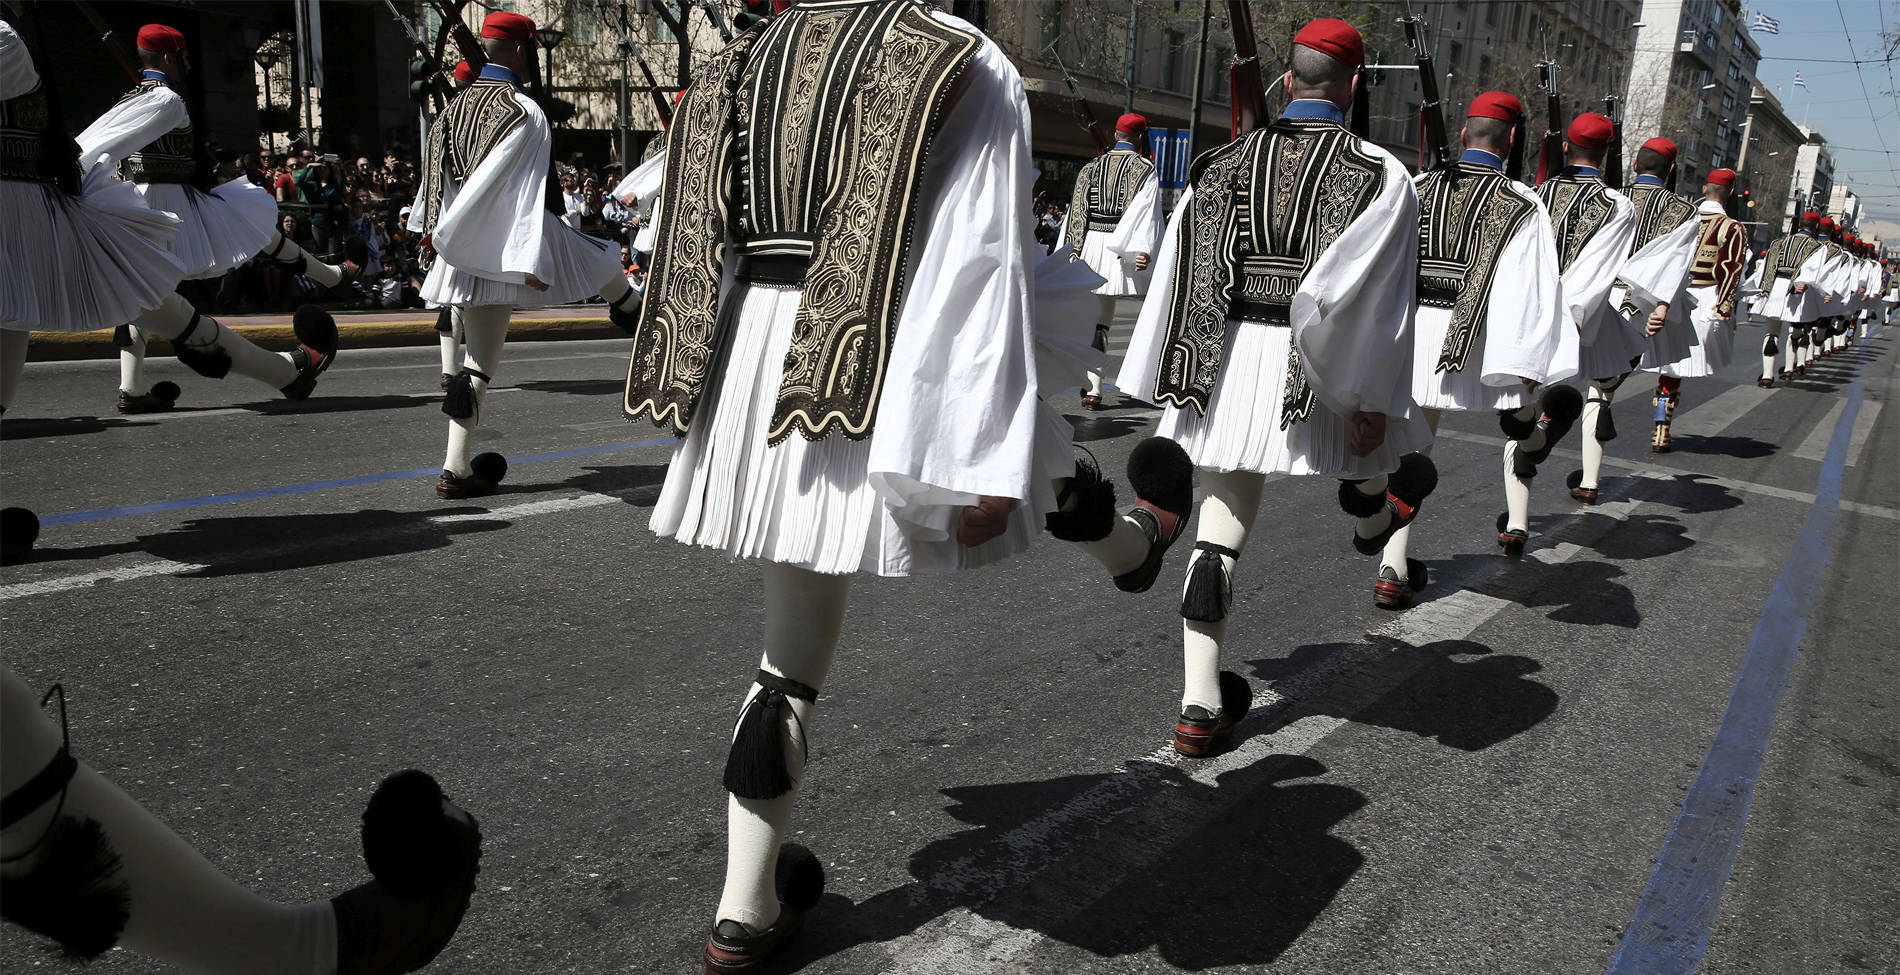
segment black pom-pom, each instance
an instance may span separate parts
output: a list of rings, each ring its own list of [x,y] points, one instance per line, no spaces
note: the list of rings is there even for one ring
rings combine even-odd
[[[1583,394],[1573,386],[1557,385],[1548,388],[1540,404],[1543,414],[1550,417],[1553,421],[1567,424],[1572,423],[1580,416],[1584,405]]]
[[[83,962],[96,958],[115,945],[129,917],[130,890],[118,877],[121,861],[97,820],[61,816],[50,825],[34,865],[24,874],[0,878],[0,910],[9,921],[52,939],[67,959]]]
[[[1190,514],[1193,503],[1193,462],[1177,442],[1164,437],[1151,437],[1136,446],[1130,456],[1127,467],[1127,475],[1137,497],[1164,511],[1183,517]]]
[[[476,407],[472,386],[472,375],[465,369],[456,374],[450,381],[442,405],[442,412],[453,419],[468,419],[474,416]]]
[[[1496,520],[1496,530],[1501,533],[1507,530],[1509,517],[1508,512],[1500,512]]]
[[[444,306],[439,311],[435,326],[436,331],[445,335],[453,334],[453,326],[452,309],[448,306]]]
[[[23,507],[7,507],[0,510],[0,549],[10,556],[23,554],[31,549],[36,542],[40,532],[40,521],[35,513]]]
[[[1435,465],[1428,456],[1418,453],[1409,453],[1401,458],[1398,470],[1388,478],[1388,490],[1394,496],[1415,507],[1431,494],[1437,486],[1438,476]]]
[[[508,471],[508,462],[504,456],[495,452],[485,452],[472,458],[470,464],[472,474],[491,483],[500,484]]]
[[[1216,622],[1225,618],[1231,602],[1231,581],[1227,574],[1221,552],[1203,545],[1197,545],[1196,555],[1191,565],[1181,607],[1181,614],[1184,619],[1200,622]]]
[[[1507,410],[1499,410],[1498,417],[1500,428],[1506,437],[1513,440],[1523,440],[1530,436],[1536,427],[1536,420],[1534,416],[1528,419],[1518,416],[1517,411]]]
[[[1223,712],[1238,724],[1250,710],[1253,695],[1249,684],[1243,677],[1230,671],[1221,671],[1218,680]]]
[[[801,911],[808,910],[815,906],[823,892],[825,884],[825,874],[822,864],[809,849],[800,844],[789,843],[782,844],[775,867],[775,888],[777,897],[781,904]]]
[[[1583,474],[1582,470],[1573,470],[1566,478],[1566,486],[1571,489],[1579,488],[1582,484]]]
[[[1092,542],[1106,537],[1114,530],[1116,517],[1116,495],[1114,485],[1103,476],[1099,468],[1089,456],[1076,457],[1075,473],[1068,479],[1058,500],[1058,509],[1045,516],[1045,529],[1056,539],[1072,542]]]
[[[205,378],[222,379],[228,374],[232,364],[232,359],[227,353],[215,346],[207,349],[200,349],[181,342],[174,344],[174,352],[179,362]]]
[[[303,305],[296,310],[293,316],[293,332],[298,342],[329,356],[336,352],[339,339],[338,330],[334,319],[330,313],[314,305]]]
[[[362,817],[362,841],[365,861],[376,880],[393,895],[404,898],[426,897],[454,883],[463,883],[475,871],[480,849],[479,830],[471,823],[450,816],[445,809],[445,796],[436,781],[426,773],[411,768],[386,778],[375,791]]]
[[[175,403],[180,398],[182,391],[178,384],[170,381],[161,381],[152,385],[149,391],[150,395],[166,403]]]
[[[1356,518],[1370,517],[1379,513],[1385,507],[1385,494],[1366,494],[1358,489],[1358,485],[1363,482],[1342,480],[1339,485],[1338,500],[1343,511]]]
[[[369,264],[369,250],[365,241],[361,236],[352,235],[344,241],[344,253],[345,259],[356,264],[360,267]]]
[[[1420,560],[1407,557],[1407,583],[1410,589],[1414,592],[1422,591],[1428,583],[1429,573],[1428,567]]]

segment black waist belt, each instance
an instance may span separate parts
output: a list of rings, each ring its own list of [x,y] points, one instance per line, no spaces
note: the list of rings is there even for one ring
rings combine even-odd
[[[810,257],[801,255],[739,255],[735,274],[738,280],[749,283],[789,286],[803,286],[810,264]]]
[[[1234,320],[1280,327],[1290,327],[1290,304],[1237,298],[1231,305],[1229,317]]]

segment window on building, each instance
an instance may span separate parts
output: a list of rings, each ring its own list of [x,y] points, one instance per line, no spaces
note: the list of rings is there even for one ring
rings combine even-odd
[[[1485,54],[1480,60],[1478,82],[1480,86],[1488,88],[1492,85],[1492,58]]]
[[[1500,4],[1490,3],[1485,5],[1485,22],[1486,26],[1494,28],[1498,25],[1498,12]]]
[[[1448,66],[1454,70],[1463,65],[1463,44],[1454,40],[1449,47],[1449,57]]]
[[[1172,30],[1164,32],[1162,39],[1163,48],[1161,54],[1159,87],[1172,91],[1182,91],[1180,66],[1182,60],[1181,53],[1185,38],[1181,33]]]

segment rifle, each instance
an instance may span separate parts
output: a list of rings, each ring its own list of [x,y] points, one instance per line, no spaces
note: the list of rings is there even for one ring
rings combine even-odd
[[[1086,120],[1086,127],[1099,153],[1106,153],[1113,143],[1095,117],[1089,104],[1081,94],[1075,80],[1062,61],[1053,41],[1045,47],[1044,51],[1054,56],[1059,69],[1072,99],[1079,108]]]
[[[1564,167],[1562,147],[1564,122],[1557,81],[1558,65],[1554,59],[1547,59],[1536,64],[1540,77],[1539,86],[1547,95],[1548,124],[1543,139],[1536,181],[1541,184]]]
[[[1234,44],[1234,59],[1230,66],[1231,134],[1236,139],[1265,125],[1271,117],[1267,102],[1266,88],[1261,72],[1257,38],[1254,29],[1248,0],[1228,0],[1231,33]]]
[[[1612,133],[1607,149],[1604,179],[1608,188],[1620,190],[1624,188],[1624,176],[1622,134],[1622,122],[1619,109],[1620,99],[1614,94],[1603,96],[1604,114],[1613,121]],[[1672,172],[1670,190],[1674,190]]]
[[[131,66],[119,46],[113,42],[113,30],[90,5],[82,0],[75,0],[74,4],[95,30],[99,31],[99,40],[115,61],[136,84],[142,77],[141,72]]]
[[[1410,0],[1404,0],[1405,16],[1398,20],[1404,27],[1408,44],[1414,49],[1422,95],[1421,113],[1425,127],[1427,143],[1436,154],[1435,168],[1442,168],[1450,179],[1457,171],[1448,147],[1447,127],[1435,73],[1434,60],[1428,48],[1425,33],[1426,23],[1413,11]],[[1421,171],[1426,168],[1421,160]]]

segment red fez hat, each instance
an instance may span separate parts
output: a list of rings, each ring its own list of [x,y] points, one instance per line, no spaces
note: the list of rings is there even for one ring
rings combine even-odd
[[[1610,118],[1599,113],[1589,112],[1578,115],[1567,130],[1566,138],[1572,145],[1587,149],[1600,149],[1606,146],[1614,131],[1614,123]]]
[[[480,37],[522,41],[532,40],[535,35],[535,24],[531,19],[520,14],[506,11],[496,11],[488,14],[484,19],[480,33]]]
[[[159,24],[149,24],[140,28],[137,34],[137,47],[142,50],[158,53],[182,52],[186,50],[186,38],[182,32],[174,28]]]
[[[1831,232],[1837,229],[1837,224],[1830,216],[1822,216],[1819,222],[1819,226],[1823,229]]]
[[[1802,222],[1813,222],[1817,221],[1821,218],[1821,214],[1817,211],[1810,210],[1805,212],[1801,215]]]
[[[476,79],[478,72],[468,61],[464,60],[457,63],[453,70],[453,76],[458,83],[467,84],[471,83]]]
[[[1473,99],[1468,110],[1468,118],[1486,118],[1500,120],[1515,124],[1520,123],[1525,115],[1524,105],[1518,97],[1506,92],[1498,91],[1489,91],[1481,94]]]
[[[1662,155],[1671,162],[1675,162],[1678,154],[1678,145],[1671,140],[1659,136],[1646,141],[1641,148],[1652,150]]]
[[[1312,21],[1303,27],[1294,37],[1294,44],[1310,48],[1335,60],[1356,68],[1364,64],[1364,48],[1362,35],[1353,26],[1342,20],[1331,18],[1323,18]]]
[[[1706,178],[1706,183],[1727,187],[1733,187],[1738,175],[1733,169],[1722,168],[1711,171]]]
[[[1148,123],[1143,115],[1136,113],[1127,113],[1120,116],[1117,120],[1115,126],[1116,131],[1138,134],[1145,133]]]

